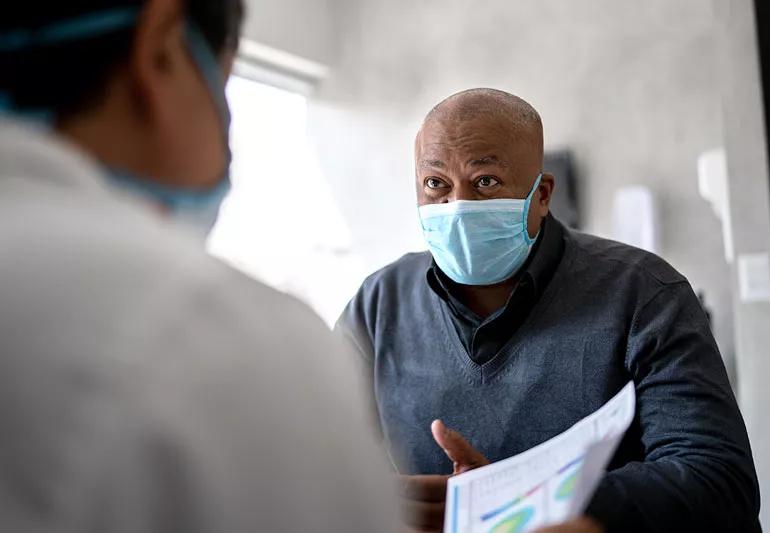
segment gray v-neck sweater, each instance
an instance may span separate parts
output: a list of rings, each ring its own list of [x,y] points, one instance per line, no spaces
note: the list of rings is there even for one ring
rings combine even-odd
[[[637,415],[588,511],[613,531],[679,531],[701,526],[704,531],[758,531],[758,485],[746,431],[704,313],[687,280],[659,257],[628,246],[564,229],[564,254],[551,280],[528,315],[495,356],[482,365],[472,361],[452,324],[448,304],[430,289],[425,277],[432,264],[429,253],[410,254],[369,277],[343,313],[337,328],[354,342],[367,364],[382,433],[400,473],[443,474],[452,472],[451,463],[431,438],[430,422],[439,417],[494,462],[526,450],[554,436],[600,407],[631,379],[635,383],[638,400]]]

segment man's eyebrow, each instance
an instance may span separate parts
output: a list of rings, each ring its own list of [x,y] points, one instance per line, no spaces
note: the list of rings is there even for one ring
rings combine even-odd
[[[507,165],[503,164],[498,157],[494,155],[484,156],[486,157],[472,159],[467,162],[468,165],[474,167],[487,166],[494,165],[503,167]]]
[[[426,168],[447,168],[444,162],[440,160],[436,159],[423,159],[420,163],[420,167]]]

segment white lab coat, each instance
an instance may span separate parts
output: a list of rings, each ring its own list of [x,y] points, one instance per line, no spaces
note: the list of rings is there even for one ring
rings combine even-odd
[[[64,142],[5,120],[0,123],[0,531],[73,533],[202,532],[391,532],[396,518],[389,472],[376,448],[350,364],[323,323],[301,303],[250,280],[202,253],[201,245],[154,215],[150,207],[114,193],[91,160]]]

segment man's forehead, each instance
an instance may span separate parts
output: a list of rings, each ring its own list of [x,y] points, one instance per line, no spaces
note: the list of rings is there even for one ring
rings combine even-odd
[[[475,167],[496,166],[504,168],[508,166],[507,158],[503,156],[499,156],[493,153],[476,156],[465,154],[448,151],[443,153],[434,152],[423,154],[417,154],[418,160],[418,165],[422,168],[444,168],[453,163],[461,163],[467,166]]]
[[[441,131],[422,131],[416,143],[415,156],[420,166],[428,166],[439,167],[452,163],[461,163],[475,166],[488,165],[499,165],[504,166],[516,151],[511,140],[485,131],[467,132],[463,135],[444,135]]]
[[[476,119],[463,121],[441,120],[431,120],[423,124],[418,136],[418,146],[425,151],[432,149],[457,149],[461,147],[472,149],[479,147],[484,147],[488,148],[497,147],[504,149],[522,134],[517,135],[513,125],[502,120],[491,120],[480,116]]]
[[[459,157],[465,160],[495,157],[500,163],[513,158],[517,159],[539,146],[532,132],[503,121],[470,120],[460,123],[447,123],[443,121],[431,121],[424,124],[417,137],[415,147],[415,155],[417,159],[442,160],[452,157]]]

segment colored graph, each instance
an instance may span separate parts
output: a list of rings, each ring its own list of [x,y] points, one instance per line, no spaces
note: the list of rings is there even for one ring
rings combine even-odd
[[[570,498],[574,492],[576,484],[580,470],[578,469],[563,479],[557,488],[555,494],[556,500],[566,500]]]
[[[535,515],[535,511],[534,507],[527,507],[500,521],[490,531],[490,533],[522,533],[525,529],[527,525]]]
[[[487,521],[492,519],[504,513],[510,509],[518,505],[525,500],[537,492],[543,484],[541,484],[535,487],[523,495],[514,499],[500,507],[482,515],[481,518],[482,521]]]
[[[557,487],[554,496],[557,500],[562,501],[570,499],[574,493],[581,469],[583,458],[582,456],[564,467],[559,471],[559,475],[572,468],[572,470],[568,475],[563,478]]]

